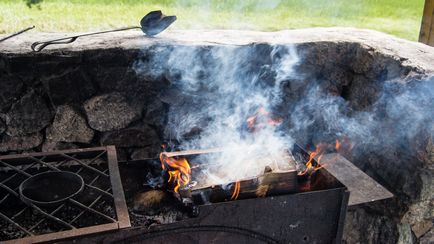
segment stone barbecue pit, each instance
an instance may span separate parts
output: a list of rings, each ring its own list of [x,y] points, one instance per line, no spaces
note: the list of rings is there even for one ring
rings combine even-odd
[[[47,46],[42,52],[32,52],[30,46],[33,42],[59,38],[68,34],[27,33],[0,43],[0,155],[41,152],[52,152],[114,145],[132,228],[67,239],[76,242],[138,242],[142,240],[192,242],[199,240],[254,243],[292,242],[321,243],[338,242],[342,238],[342,243],[434,243],[434,48],[373,31],[348,28],[315,28],[276,32],[259,32],[222,30],[204,31],[168,31],[150,39],[136,30],[81,38],[72,44]],[[351,191],[361,178],[344,172],[343,166],[367,174],[395,196],[373,197],[371,203],[355,198],[360,194]],[[160,160],[161,153],[195,150],[209,150],[215,148],[237,153],[188,154],[192,177],[186,179],[180,168],[181,154],[174,157],[175,162],[166,159]],[[293,168],[284,168],[284,177],[264,166],[266,161],[280,162],[282,148],[294,159]],[[0,241],[24,237],[12,235],[14,227],[0,218]],[[255,182],[256,172],[261,172],[261,182],[271,179],[263,175],[273,175],[263,196]],[[186,229],[194,221],[203,226],[190,235]],[[280,188],[274,177],[293,183]],[[231,216],[242,222],[239,216],[248,216],[242,224],[231,222]],[[228,227],[239,225],[249,226],[248,230]],[[301,152],[304,158],[301,165],[296,152]],[[335,179],[336,172],[347,177]],[[304,162],[311,161],[312,167],[307,167]],[[254,184],[254,192],[246,190]],[[323,214],[327,208],[334,213]],[[367,189],[366,195],[375,194]],[[190,206],[200,204],[200,209]]]

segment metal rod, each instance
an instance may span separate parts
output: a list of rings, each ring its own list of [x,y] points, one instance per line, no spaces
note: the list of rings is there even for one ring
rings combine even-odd
[[[93,186],[86,184],[86,186],[100,193],[109,197],[113,198],[113,195],[103,190]]]
[[[27,206],[20,211],[11,217],[11,219],[14,219],[26,211],[29,207]]]
[[[163,152],[162,154],[167,157],[183,156],[199,154],[215,153],[227,151],[231,150],[235,150],[234,149],[224,148],[214,148],[210,149],[206,149],[190,150],[183,151],[169,152]]]
[[[21,226],[17,223],[12,220],[5,215],[0,212],[0,217],[2,218],[22,231],[26,233],[27,235],[34,236],[34,234],[27,230],[23,227]]]
[[[101,175],[107,177],[111,177],[107,174],[106,174],[99,170],[87,165],[87,164],[84,163],[77,159],[65,154],[60,154],[63,156],[74,161],[75,161],[84,167],[97,173]]]
[[[19,35],[32,29],[36,27],[34,26],[30,26],[32,27],[29,27],[20,31],[17,32],[1,39],[0,38],[0,42],[2,42],[15,36]]]
[[[18,173],[14,173],[13,175],[9,177],[2,181],[0,182],[4,184],[5,183],[17,175],[18,175]],[[31,164],[27,167],[24,169],[22,170],[24,171],[28,169],[34,165],[36,163],[33,163]]]
[[[50,213],[52,215],[53,215],[63,208],[65,205],[65,203],[63,203]],[[47,219],[42,219],[35,224],[29,229],[30,231],[37,227],[37,226],[42,223]],[[101,176],[98,175],[88,184],[91,185]],[[68,222],[71,224],[72,224],[80,215],[86,211],[82,211],[79,215],[74,218],[73,221]],[[99,200],[102,196],[103,195],[100,195],[96,198]],[[77,174],[84,168],[80,168],[79,171],[76,172]],[[107,168],[104,172],[108,171],[108,169]],[[91,203],[90,207],[93,206]],[[61,162],[65,162],[65,159],[64,161]],[[99,157],[98,155],[97,157]]]
[[[41,160],[43,159],[39,159],[32,156],[29,157],[29,158],[39,163],[40,164],[44,165],[52,170],[57,171],[62,171],[54,166],[50,165],[50,164],[43,161]]]
[[[118,29],[102,31],[89,33],[73,36],[67,37],[51,40],[40,42],[35,42],[31,45],[31,49],[35,52],[39,52],[45,48],[46,46],[56,44],[68,44],[73,42],[80,37],[94,35],[107,33],[114,32],[123,31],[133,29],[140,29],[142,28],[138,26],[135,26],[131,27],[127,27]]]
[[[83,204],[70,198],[69,201],[74,204],[78,205],[79,207],[83,208],[88,211],[100,216],[112,222],[116,222],[116,220],[110,217],[91,208],[90,208]]]
[[[103,172],[96,169],[87,165],[79,160],[74,158],[67,155],[62,155],[69,158],[77,162],[84,167],[93,170],[93,171],[105,176],[109,176]],[[55,171],[61,171],[61,170],[53,166],[52,166],[45,162],[34,157],[30,156],[29,158],[38,162],[46,166]],[[84,185],[99,192],[103,194],[112,198],[113,198],[113,195],[98,188],[90,185],[88,184],[86,184]]]
[[[0,160],[0,164],[1,163],[6,166],[11,168],[20,173],[28,177],[31,177],[32,175],[18,168],[7,163],[2,160]]]
[[[35,209],[39,212],[46,217],[51,219],[66,226],[71,229],[76,229],[75,227],[64,221],[56,217],[51,215],[38,207],[35,205],[31,203],[25,203]],[[6,190],[14,195],[14,196],[19,197],[19,194],[17,193],[12,189],[5,185],[1,183],[0,182],[0,186],[4,188]]]
[[[54,215],[56,213],[66,205],[63,203],[50,213],[52,215]],[[30,228],[29,229],[30,231],[37,227],[40,224],[46,220],[47,219],[42,219],[39,221]]]
[[[74,219],[69,222],[71,224],[76,221],[79,217],[86,212],[86,210],[82,210]],[[102,197],[102,195],[99,195],[88,207],[90,208],[99,201]]]

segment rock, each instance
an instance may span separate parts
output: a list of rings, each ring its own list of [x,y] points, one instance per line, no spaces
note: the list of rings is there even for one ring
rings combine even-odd
[[[132,151],[131,155],[131,159],[134,160],[139,160],[149,158],[158,158],[159,154],[161,151],[161,145],[151,145],[151,146],[135,149]]]
[[[10,110],[6,115],[6,123],[8,127],[7,134],[11,136],[23,135],[38,132],[50,124],[52,117],[52,113],[48,105],[41,95],[34,90],[25,95],[18,101],[14,104]]]
[[[411,244],[415,243],[415,239],[413,236],[410,226],[407,224],[401,224],[403,225],[398,225],[399,237],[397,244]]]
[[[62,142],[47,142],[47,141],[42,144],[42,151],[45,152],[49,152],[61,150],[75,149],[79,148],[78,146],[72,143]]]
[[[87,125],[86,120],[71,107],[72,106],[65,105],[59,106],[56,110],[56,114],[53,122],[51,126],[47,128],[47,133],[46,137],[48,141],[53,142],[71,142],[90,143],[94,135],[94,131]]]
[[[112,93],[99,96],[94,97],[89,100],[85,102],[84,106],[90,127],[94,129],[102,132],[121,129],[126,127],[129,124],[140,117],[140,111],[130,106],[127,102],[126,98],[120,94],[116,92]]]
[[[155,144],[160,144],[160,139],[155,130],[148,126],[144,125],[140,127],[127,128],[120,130],[108,132],[104,133],[101,138],[101,145],[114,145],[118,147],[144,147]]]
[[[24,84],[22,80],[20,80],[17,76],[0,74],[0,112],[3,111],[11,106],[15,101],[19,99],[19,97],[23,91]]]
[[[397,228],[392,219],[385,216],[381,216],[375,215],[369,213],[365,210],[360,207],[352,210],[348,210],[347,214],[344,228],[343,243],[349,243],[347,244],[358,243],[396,243],[397,241],[396,237],[398,232]]]
[[[4,133],[3,132],[7,131],[6,130],[6,126],[5,122],[1,119],[1,115],[0,117],[0,135]]]
[[[423,236],[422,237],[421,239],[420,237],[420,244],[430,244],[434,243],[434,228],[431,228],[431,230]]]
[[[145,123],[156,126],[159,128],[164,128],[165,125],[167,121],[167,110],[165,104],[160,101],[156,98],[154,101],[147,106],[145,115],[143,119],[144,123]]]
[[[359,75],[355,75],[349,87],[345,88],[343,96],[349,101],[352,108],[356,110],[363,110],[368,108],[376,101],[378,97],[380,92],[381,86],[378,82],[373,81],[363,76]]]
[[[24,136],[12,137],[8,135],[5,135],[1,138],[0,143],[0,152],[15,151],[19,151],[28,150],[34,148],[38,146],[42,143],[43,139],[43,137],[41,133],[36,133],[27,135]]]
[[[427,233],[433,227],[433,223],[432,220],[426,220],[418,222],[411,227],[412,230],[416,237],[417,238],[419,238]]]
[[[47,89],[52,102],[56,105],[61,105],[67,103],[78,103],[83,101],[89,98],[95,93],[95,89],[90,78],[84,72],[82,68],[77,68],[72,70],[68,70],[65,72],[57,76],[50,76],[43,82]]]
[[[93,74],[95,78],[94,79],[97,83],[101,91],[109,93],[110,92],[116,91],[120,93],[124,96],[130,101],[136,101],[142,103],[136,105],[143,107],[144,103],[150,98],[155,96],[156,90],[158,90],[157,81],[139,79],[134,71],[130,67],[126,66],[121,67],[115,66],[116,67],[98,65],[94,70]]]

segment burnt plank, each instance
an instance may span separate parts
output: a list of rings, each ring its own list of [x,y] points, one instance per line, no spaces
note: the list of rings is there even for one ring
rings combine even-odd
[[[321,159],[321,163],[326,170],[330,173],[349,189],[350,194],[348,206],[352,206],[360,204],[365,203],[381,200],[393,197],[393,194],[386,189],[365,173],[359,169],[349,161],[345,158],[339,154],[333,153],[323,155]]]

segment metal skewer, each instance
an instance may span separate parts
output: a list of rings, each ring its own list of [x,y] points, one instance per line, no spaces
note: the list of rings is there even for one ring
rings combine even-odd
[[[176,16],[167,16],[163,15],[161,11],[157,10],[158,11],[153,11],[144,16],[140,22],[140,26],[127,27],[118,29],[102,31],[89,33],[73,36],[67,37],[46,41],[39,42],[35,42],[31,45],[31,49],[35,52],[39,52],[49,45],[56,44],[68,44],[73,42],[80,37],[101,34],[128,30],[135,29],[141,29],[146,35],[151,36],[158,34],[164,30],[176,20]]]
[[[136,26],[132,27],[128,27],[112,30],[88,33],[79,35],[62,38],[47,41],[39,42],[35,42],[31,45],[31,49],[36,52],[39,52],[47,46],[49,45],[56,44],[68,44],[74,42],[77,38],[85,36],[95,35],[100,34],[114,32],[123,31],[133,29],[139,29],[142,27]]]
[[[19,35],[32,29],[36,27],[34,26],[30,26],[32,27],[29,27],[20,31],[10,35],[1,39],[0,38],[0,42],[2,42],[15,36]]]

